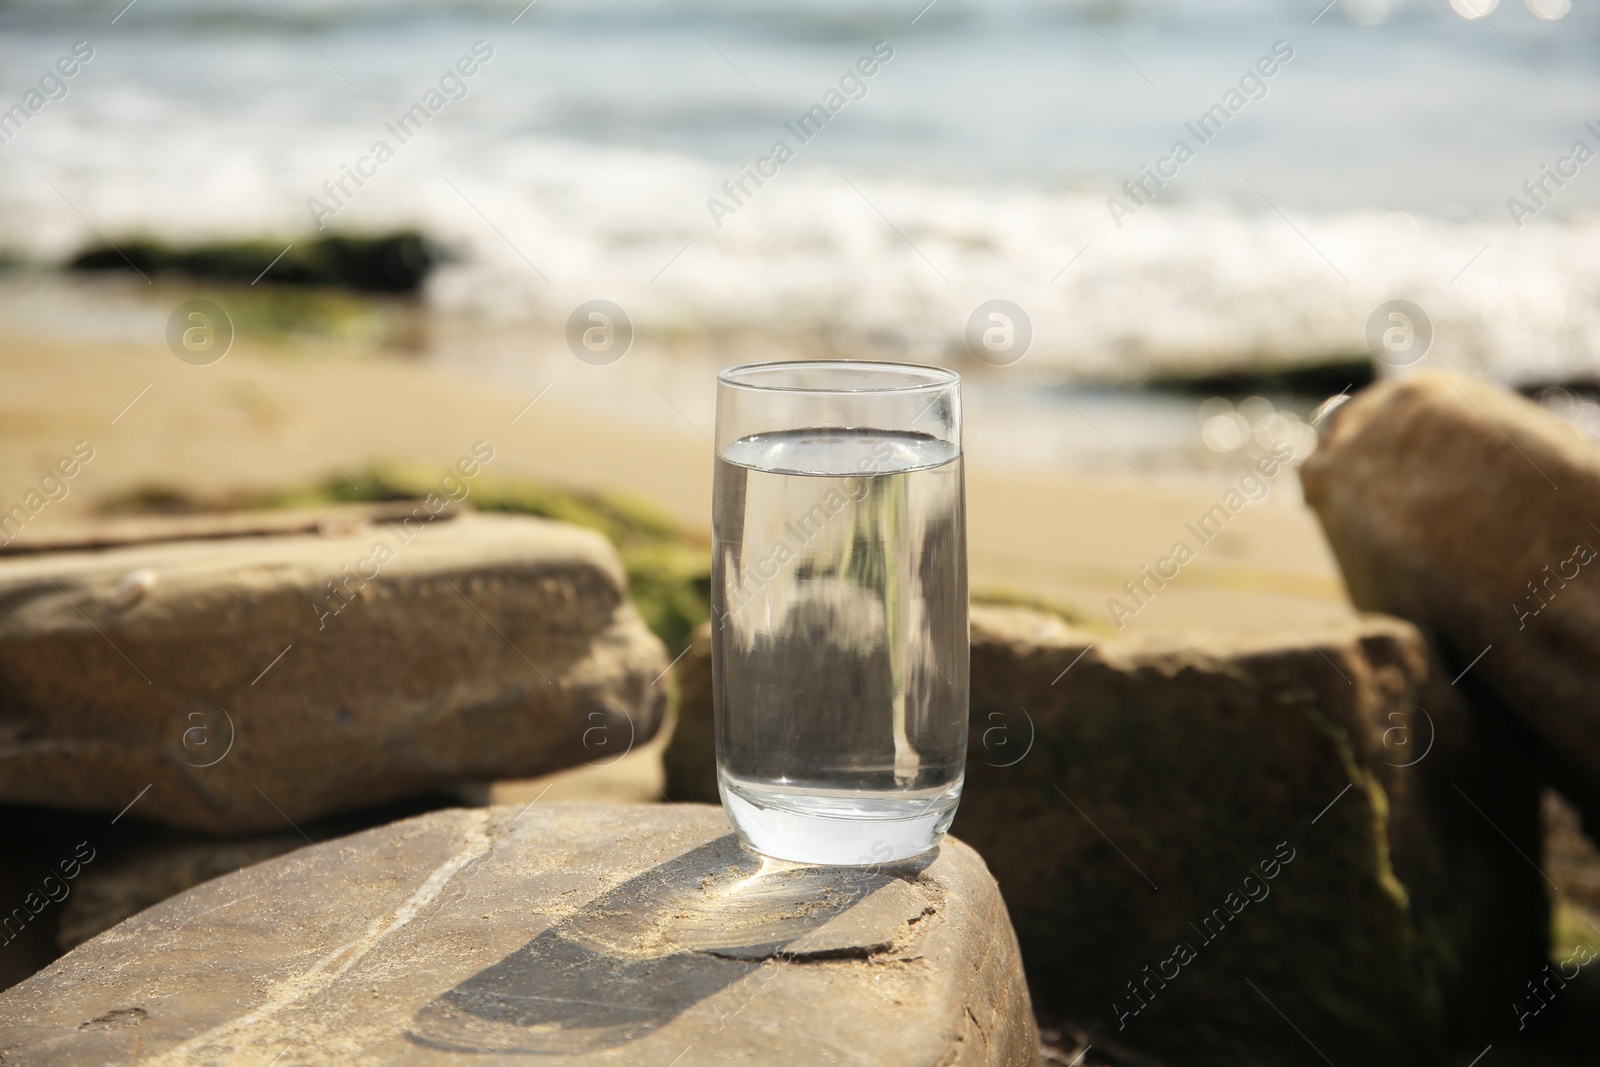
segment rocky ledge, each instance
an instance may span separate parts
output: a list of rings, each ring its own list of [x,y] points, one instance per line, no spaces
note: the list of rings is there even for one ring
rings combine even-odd
[[[971,715],[966,785],[953,830],[980,852],[997,878],[1024,948],[1029,978],[1042,1013],[1081,1026],[1101,1049],[1118,1046],[1192,1065],[1264,1067],[1314,1056],[1308,1039],[1339,1063],[1412,1064],[1443,1061],[1449,1049],[1491,1031],[1543,962],[1548,916],[1540,871],[1517,853],[1539,854],[1539,782],[1498,721],[1465,705],[1417,627],[1376,614],[1300,634],[1182,633],[1113,636],[1075,628],[1056,616],[1018,608],[972,608]],[[668,791],[675,799],[715,796],[708,627],[681,662],[680,723],[667,757]]]
[[[436,812],[306,848],[205,884],[151,908],[87,943],[0,997],[5,1064],[60,1065],[136,1060],[143,1066],[504,1063],[671,1065],[1037,1065],[1038,1042],[1016,942],[995,884],[978,855],[954,839],[920,861],[884,868],[821,868],[764,860],[737,845],[720,810],[701,805],[534,805]]]
[[[39,552],[0,559],[0,802],[122,812],[216,835],[288,830],[291,823],[464,781],[525,777],[619,754],[656,733],[666,709],[665,651],[628,600],[621,566],[612,547],[597,533],[533,518],[433,515],[420,503],[411,515],[313,533],[197,539],[187,526],[172,539],[119,545],[99,551]]]

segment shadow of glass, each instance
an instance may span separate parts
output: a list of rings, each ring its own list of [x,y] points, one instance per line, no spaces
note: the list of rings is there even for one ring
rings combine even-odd
[[[886,868],[814,867],[767,859],[741,847],[731,833],[644,872],[587,904],[578,914],[544,931],[525,946],[436,998],[417,1012],[407,1036],[412,1042],[439,1050],[476,1053],[577,1054],[616,1047],[642,1037],[771,960],[780,959],[786,946],[835,918],[889,882],[916,876],[937,853]]]

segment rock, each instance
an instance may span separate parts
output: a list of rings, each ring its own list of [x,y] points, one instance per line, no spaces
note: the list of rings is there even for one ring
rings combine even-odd
[[[64,953],[140,911],[199,884],[301,847],[307,842],[292,832],[279,835],[220,841],[195,838],[161,841],[147,846],[109,869],[105,865],[86,869],[70,897],[65,901],[56,937],[57,947]]]
[[[689,649],[673,668],[679,690],[677,716],[672,735],[663,756],[666,796],[675,801],[687,801],[720,804],[716,773],[715,734],[711,671],[711,622],[706,622],[696,629]]]
[[[61,520],[44,525],[30,524],[13,531],[14,523],[3,528],[0,557],[45,552],[93,550],[142,544],[253,538],[275,535],[353,533],[372,524],[403,521],[418,506],[416,500],[398,500],[378,503],[186,513],[181,511],[155,514],[99,516],[91,520]],[[173,491],[155,490],[136,501],[148,509],[193,507],[195,503]],[[432,523],[454,520],[461,512],[451,504],[434,516]]]
[[[1580,815],[1554,791],[1547,791],[1542,799],[1542,817],[1544,833],[1543,859],[1549,876],[1561,898],[1600,918],[1600,849],[1582,833]]]
[[[110,1046],[144,1065],[454,1063],[466,1052],[497,1062],[534,1054],[550,1064],[864,1064],[1037,1065],[1038,1043],[1013,934],[993,881],[974,852],[949,837],[933,859],[885,869],[804,867],[760,858],[738,847],[719,810],[698,805],[537,805],[437,812],[294,852],[205,884],[143,913],[80,947],[0,998],[6,1062],[47,1065],[103,1062]]]
[[[1538,787],[1533,774],[1503,751],[1493,721],[1480,721],[1440,679],[1422,635],[1403,621],[1374,616],[1302,638],[1218,633],[1106,638],[1029,611],[973,609],[973,697],[968,779],[954,829],[985,856],[1007,897],[1041,1007],[1104,1032],[1118,1042],[1190,1064],[1271,1064],[1308,1059],[1307,1039],[1335,1062],[1402,1064],[1440,1062],[1447,1048],[1512,1022],[1506,1007],[1542,962],[1548,917],[1539,870],[1514,851],[1538,855]]]
[[[142,910],[204,882],[304,846],[388,823],[408,816],[469,803],[460,795],[482,791],[476,785],[453,790],[416,794],[397,801],[300,824],[297,831],[220,840],[151,823],[137,824],[132,819],[107,833],[103,820],[85,835],[98,850],[94,863],[84,865],[62,906],[55,940],[59,955]],[[60,818],[62,813],[37,811]],[[64,828],[55,835],[60,840],[66,833]]]
[[[1273,363],[1264,362],[1258,353],[1242,358],[1232,366],[1208,362],[1197,367],[1162,368],[1139,383],[1147,389],[1184,394],[1201,398],[1221,396],[1239,399],[1251,396],[1291,396],[1317,402],[1339,391],[1366,387],[1376,379],[1376,364],[1370,356],[1330,356],[1319,359]]]
[[[663,799],[664,775],[662,765],[662,753],[671,731],[671,717],[652,741],[637,746],[618,757],[598,756],[583,765],[535,778],[499,781],[461,788],[459,802],[473,806],[485,804],[525,804],[535,799],[550,802],[655,803]]]
[[[613,755],[654,735],[665,713],[665,688],[652,683],[666,666],[665,651],[628,603],[616,554],[599,534],[528,517],[468,516],[444,523],[390,523],[320,536],[247,537],[0,558],[0,801],[122,812],[217,835],[286,830],[307,819],[464,780],[527,777]]]
[[[1442,680],[1420,633],[1400,620],[1377,617],[1299,637],[1178,634],[1112,637],[1073,628],[1057,616],[1026,610],[972,607],[972,705],[966,786],[954,827],[994,871],[1018,932],[1041,1014],[1079,1028],[1102,1048],[1136,1049],[1186,1064],[1268,1064],[1306,1060],[1307,1046],[1278,1010],[1337,1062],[1436,1063],[1445,1046],[1513,1021],[1506,1009],[1543,963],[1547,915],[1540,872],[1516,852],[1539,856],[1538,785],[1495,723],[1466,708]],[[706,640],[680,662],[680,725],[667,760],[671,797],[715,795]],[[1163,988],[1157,972],[1181,943],[1196,954]],[[1149,981],[1144,1009],[1128,986]],[[1228,897],[1241,904],[1235,926]]]
[[[0,990],[26,979],[59,955],[54,944],[66,904],[97,857],[92,841],[105,824],[102,818],[42,808],[0,808],[0,826],[4,827],[5,848],[0,849]],[[0,1027],[0,1063],[4,1063],[4,1030]]]
[[[1481,699],[1517,717],[1559,785],[1592,825],[1600,825],[1600,511],[1600,449],[1535,405],[1493,385],[1461,376],[1432,373],[1388,382],[1361,393],[1337,411],[1301,472],[1307,498],[1323,524],[1357,606],[1403,616],[1435,634],[1453,674],[1467,671],[1462,683]]]
[[[122,271],[132,269],[147,274],[168,274],[213,281],[255,284],[261,282],[306,286],[331,286],[370,293],[416,293],[439,258],[439,253],[419,233],[402,231],[388,234],[364,236],[342,235],[297,240],[285,250],[277,239],[207,243],[189,246],[171,245],[149,239],[125,240],[120,249],[92,248],[75,255],[67,264],[69,271]]]

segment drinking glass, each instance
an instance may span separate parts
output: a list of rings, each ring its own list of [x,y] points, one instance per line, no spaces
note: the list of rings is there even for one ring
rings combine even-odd
[[[968,600],[959,375],[940,368],[867,361],[803,361],[743,365],[718,375],[713,517],[712,648],[719,790],[726,810],[743,843],[765,855],[806,863],[879,864],[912,857],[935,847],[953,819],[964,779],[969,688]]]

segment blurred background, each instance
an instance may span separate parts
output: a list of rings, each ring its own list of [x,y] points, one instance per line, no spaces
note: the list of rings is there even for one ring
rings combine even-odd
[[[967,446],[975,480],[974,568],[981,585],[1026,585],[1104,616],[1103,595],[1171,542],[1170,527],[1123,521],[1139,508],[1199,512],[1264,448],[1283,440],[1303,459],[1315,439],[1306,424],[1323,398],[1406,368],[1372,357],[1365,330],[1380,303],[1410,299],[1432,323],[1425,363],[1470,369],[1524,390],[1596,433],[1597,185],[1587,172],[1525,192],[1581,140],[1600,149],[1595,10],[1556,0],[1374,0],[1133,3],[830,0],[802,5],[691,1],[381,3],[374,0],[11,2],[0,4],[0,104],[23,103],[0,149],[0,325],[19,388],[8,389],[4,477],[31,483],[29,444],[103,420],[151,383],[68,510],[134,487],[284,485],[352,465],[435,458],[422,435],[497,421],[516,442],[510,465],[564,482],[643,493],[689,527],[706,527],[713,372],[736,361],[816,355],[908,359],[955,365],[967,375]],[[1339,582],[1310,527],[1272,505],[1295,502],[1285,478],[1183,589],[1140,617],[1142,624],[1187,623],[1226,609],[1267,626],[1278,618],[1227,573],[1228,556],[1266,566],[1295,619],[1335,609]],[[200,295],[218,302],[235,328],[234,360],[197,371],[160,354],[175,307]],[[625,358],[601,366],[573,358],[565,332],[576,307],[597,298],[622,307],[634,330]],[[979,304],[1008,299],[1026,316],[1028,347],[1003,365],[974,358],[965,336]],[[887,58],[821,132],[803,143],[790,128],[879,43]],[[1181,140],[1195,151],[1147,204],[1125,191]],[[75,46],[93,53],[30,113],[26,98]],[[782,139],[794,152],[772,178],[725,192]],[[1244,105],[1204,144],[1187,125],[1234,100]],[[439,107],[419,131],[393,125],[432,90]],[[368,243],[369,263],[330,254],[328,239]],[[278,392],[240,366],[259,357]],[[420,390],[428,407],[395,417]],[[538,394],[537,414],[505,421]]]

